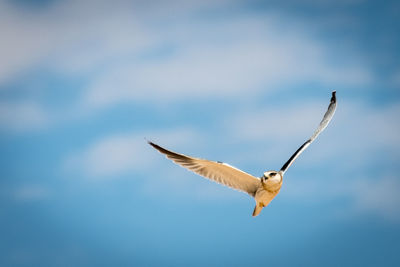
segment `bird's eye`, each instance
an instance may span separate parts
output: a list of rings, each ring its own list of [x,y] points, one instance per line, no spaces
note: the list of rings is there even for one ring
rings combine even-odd
[[[275,176],[277,174],[275,173],[270,173],[270,176]]]

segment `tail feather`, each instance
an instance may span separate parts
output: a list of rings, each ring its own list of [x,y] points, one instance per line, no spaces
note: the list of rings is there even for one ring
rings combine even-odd
[[[257,202],[252,215],[254,218],[254,216],[258,216],[261,211],[263,208],[264,207],[262,203],[261,202]]]

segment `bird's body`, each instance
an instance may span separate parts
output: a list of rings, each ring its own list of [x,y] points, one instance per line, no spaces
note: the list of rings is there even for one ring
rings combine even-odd
[[[316,138],[325,128],[333,117],[336,107],[336,94],[335,90],[332,94],[331,102],[319,126],[310,139],[305,142],[290,158],[282,167],[280,171],[266,171],[261,178],[257,178],[230,165],[225,163],[196,158],[170,151],[152,142],[147,142],[152,146],[167,157],[176,163],[204,177],[237,190],[245,192],[255,198],[256,204],[253,212],[253,216],[257,216],[265,206],[266,207],[279,192],[281,188],[284,174],[288,168],[294,161]]]
[[[256,205],[253,212],[253,216],[256,216],[261,212],[262,208],[266,207],[272,200],[280,191],[282,184],[283,180],[283,176],[280,172],[270,171],[265,173],[263,178],[259,180],[261,180],[261,187],[257,189],[256,193],[254,197],[256,202]],[[274,176],[267,179],[262,179],[265,177],[271,176],[272,173],[276,173]]]

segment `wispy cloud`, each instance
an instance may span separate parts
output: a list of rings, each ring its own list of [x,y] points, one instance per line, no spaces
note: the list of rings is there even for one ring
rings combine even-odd
[[[337,56],[332,58],[332,47],[314,37],[307,29],[306,25],[294,21],[277,11],[258,15],[229,16],[215,20],[190,15],[203,10],[222,9],[231,2],[219,1],[199,4],[195,0],[184,4],[180,1],[169,1],[167,10],[162,3],[148,6],[135,2],[130,5],[123,1],[110,7],[102,2],[92,5],[91,1],[69,1],[54,3],[40,12],[20,9],[7,2],[1,2],[0,30],[8,36],[0,46],[0,56],[4,59],[0,71],[0,81],[39,65],[58,70],[62,73],[83,73],[90,76],[90,84],[83,94],[82,104],[92,107],[102,107],[128,101],[172,101],[197,98],[256,95],[260,92],[272,90],[282,83],[287,85],[310,81],[331,85],[338,84],[365,84],[373,79],[369,69],[354,57]],[[171,13],[180,18],[176,20]]]
[[[111,178],[128,172],[143,171],[149,169],[157,154],[146,142],[145,137],[156,138],[166,144],[179,146],[191,140],[197,140],[197,144],[200,142],[193,130],[180,128],[182,129],[178,129],[154,133],[127,133],[114,135],[105,137],[99,140],[68,157],[64,162],[64,168],[68,171],[77,171],[84,176],[92,178]]]
[[[332,86],[336,84],[366,84],[374,78],[366,67],[343,57],[341,64],[331,64],[329,47],[314,39],[302,28],[298,28],[294,24],[289,26],[281,24],[275,14],[252,18],[244,17],[215,21],[212,32],[206,21],[199,21],[195,32],[191,26],[175,25],[175,29],[157,43],[157,47],[172,46],[171,51],[162,57],[144,62],[131,61],[121,64],[114,69],[96,77],[84,96],[84,101],[87,105],[97,107],[106,106],[128,101],[145,101],[167,102],[195,98],[251,96],[257,95],[261,92],[271,91],[278,85],[291,85],[302,82],[315,81]],[[162,36],[165,29],[160,28],[151,30]],[[288,33],[282,34],[283,28]]]
[[[95,4],[90,1],[79,1],[55,2],[41,9],[26,9],[11,2],[0,1],[0,31],[4,37],[0,45],[0,56],[4,62],[0,67],[0,83],[10,79],[37,66],[46,66],[73,73],[89,72],[95,66],[109,59],[110,55],[117,57],[125,52],[135,50],[142,46],[147,45],[147,40],[151,39],[143,34],[130,10],[126,9],[126,5],[109,5],[99,2]],[[104,13],[109,14],[109,19],[104,19]],[[117,9],[116,12],[107,12],[111,9]]]
[[[41,106],[34,102],[8,102],[2,101],[0,104],[0,129],[5,131],[18,132],[22,132],[42,129],[47,126],[50,121],[49,115]]]
[[[186,15],[192,12],[197,12],[199,8],[210,8],[223,5],[224,1],[200,1],[170,1],[166,3],[161,1],[144,4],[140,1],[116,0],[112,6],[106,1],[89,1],[52,2],[37,8],[24,8],[24,3],[15,3],[7,1],[0,1],[0,31],[4,37],[0,45],[0,56],[3,61],[0,67],[0,83],[7,81],[39,65],[57,69],[63,72],[75,74],[81,73],[90,74],[95,69],[100,66],[142,53],[159,44],[161,38],[157,34],[163,31],[154,31],[154,22],[173,17]]]
[[[319,179],[312,179],[308,177],[297,177],[297,179],[289,181],[285,184],[285,190],[281,193],[283,197],[287,197],[295,199],[299,203],[314,203],[317,205],[334,201],[345,200],[343,205],[337,205],[338,213],[343,217],[348,217],[366,215],[375,217],[379,220],[384,220],[396,223],[400,221],[400,195],[397,193],[400,189],[400,181],[399,177],[391,175],[381,176],[377,176],[372,179],[369,177],[343,176],[339,175],[333,179],[329,178]]]
[[[85,176],[96,177],[108,177],[117,176],[127,171],[138,170],[149,164],[149,160],[151,156],[145,148],[145,142],[143,137],[125,135],[123,136],[116,136],[108,137],[91,145],[85,150],[79,152],[69,157],[64,164],[66,168],[72,170],[76,169]]]
[[[400,189],[400,177],[396,176],[385,176],[369,181],[359,179],[353,186],[353,190],[355,203],[355,208],[360,212],[369,212],[375,215],[383,218],[387,220],[394,220],[400,223],[400,194],[398,193]]]
[[[233,115],[229,121],[226,124],[235,138],[245,139],[254,141],[269,140],[272,142],[279,141],[287,141],[294,137],[303,136],[306,138],[312,134],[327,108],[328,100],[320,103],[316,102],[305,102],[295,106],[283,105],[277,105],[273,103],[257,110],[251,110],[243,111],[238,114]]]
[[[400,111],[400,104],[396,103],[392,105],[383,107],[374,107],[358,102],[350,102],[339,98],[337,111],[332,123],[322,135],[336,142],[326,142],[324,145],[313,145],[312,149],[322,155],[317,159],[313,158],[313,165],[318,160],[327,160],[327,158],[339,157],[343,159],[348,158],[350,163],[347,168],[357,168],[362,164],[366,164],[375,158],[376,153],[381,153],[383,149],[393,157],[397,157],[400,141],[400,127],[397,121],[397,115]],[[229,130],[227,132],[232,138],[249,142],[261,142],[271,144],[285,144],[284,148],[276,147],[274,156],[290,152],[286,148],[307,140],[316,128],[326,110],[328,104],[325,100],[317,102],[309,102],[299,106],[289,107],[270,105],[268,107],[233,115],[226,125]],[[339,147],[336,143],[340,142]]]

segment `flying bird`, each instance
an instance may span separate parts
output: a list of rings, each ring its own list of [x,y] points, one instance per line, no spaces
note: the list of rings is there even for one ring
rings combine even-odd
[[[317,137],[327,126],[331,120],[336,110],[336,91],[333,91],[328,109],[318,127],[310,138],[302,145],[298,149],[281,168],[279,172],[273,170],[264,172],[263,176],[258,178],[240,170],[226,163],[197,158],[177,153],[166,149],[152,142],[148,141],[149,144],[170,159],[176,163],[187,169],[216,182],[240,191],[242,191],[255,198],[256,204],[252,215],[257,216],[265,206],[266,207],[279,192],[281,188],[284,174],[296,159]]]

